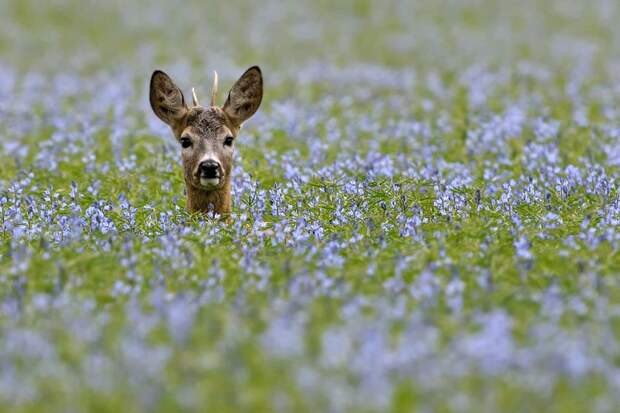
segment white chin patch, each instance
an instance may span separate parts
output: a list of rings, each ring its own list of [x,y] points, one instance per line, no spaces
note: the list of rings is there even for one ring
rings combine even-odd
[[[200,182],[202,186],[216,186],[219,184],[220,180],[219,178],[200,178]]]

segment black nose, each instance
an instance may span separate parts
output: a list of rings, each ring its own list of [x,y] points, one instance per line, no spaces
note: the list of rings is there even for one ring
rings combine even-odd
[[[212,160],[207,160],[199,163],[199,168],[200,174],[206,178],[217,178],[219,170],[219,165],[216,161]]]

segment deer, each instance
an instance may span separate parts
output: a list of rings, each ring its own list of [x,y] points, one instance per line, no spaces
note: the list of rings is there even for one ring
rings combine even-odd
[[[243,123],[256,113],[261,103],[263,94],[263,85],[262,72],[257,65],[246,70],[231,88],[223,106],[216,106],[216,97],[218,89],[218,75],[214,72],[210,105],[206,107],[200,105],[194,88],[192,91],[192,106],[188,106],[181,90],[166,73],[156,69],[151,76],[149,98],[151,107],[156,116],[170,127],[180,147],[186,187],[187,210],[191,213],[215,213],[222,217],[229,217],[232,209],[231,190],[231,175],[236,140]]]

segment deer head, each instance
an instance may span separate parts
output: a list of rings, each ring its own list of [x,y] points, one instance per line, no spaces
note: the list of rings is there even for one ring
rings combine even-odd
[[[222,107],[216,106],[217,80],[217,73],[215,73],[210,106],[206,107],[200,105],[193,89],[192,107],[188,106],[181,91],[167,74],[158,70],[153,73],[150,83],[150,104],[155,114],[164,122],[170,126],[179,144],[181,152],[187,192],[187,206],[190,212],[204,212],[211,211],[224,215],[230,213],[231,205],[230,184],[233,158],[236,139],[242,124],[256,112],[261,103],[263,92],[262,74],[258,66],[250,68],[242,75],[229,92],[226,101]]]

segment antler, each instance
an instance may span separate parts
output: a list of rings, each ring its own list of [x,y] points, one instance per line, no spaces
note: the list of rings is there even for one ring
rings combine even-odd
[[[199,106],[199,102],[195,92],[195,90],[196,89],[192,88],[192,95],[193,105],[195,106]]]
[[[211,106],[215,106],[216,104],[216,97],[218,90],[218,75],[216,71],[213,72],[214,76],[213,83],[211,94]]]
[[[216,102],[216,97],[218,90],[218,75],[216,71],[214,71],[214,76],[212,88],[211,93],[211,106],[215,106]],[[199,106],[199,102],[194,88],[192,88],[192,95],[193,105],[195,106]]]

